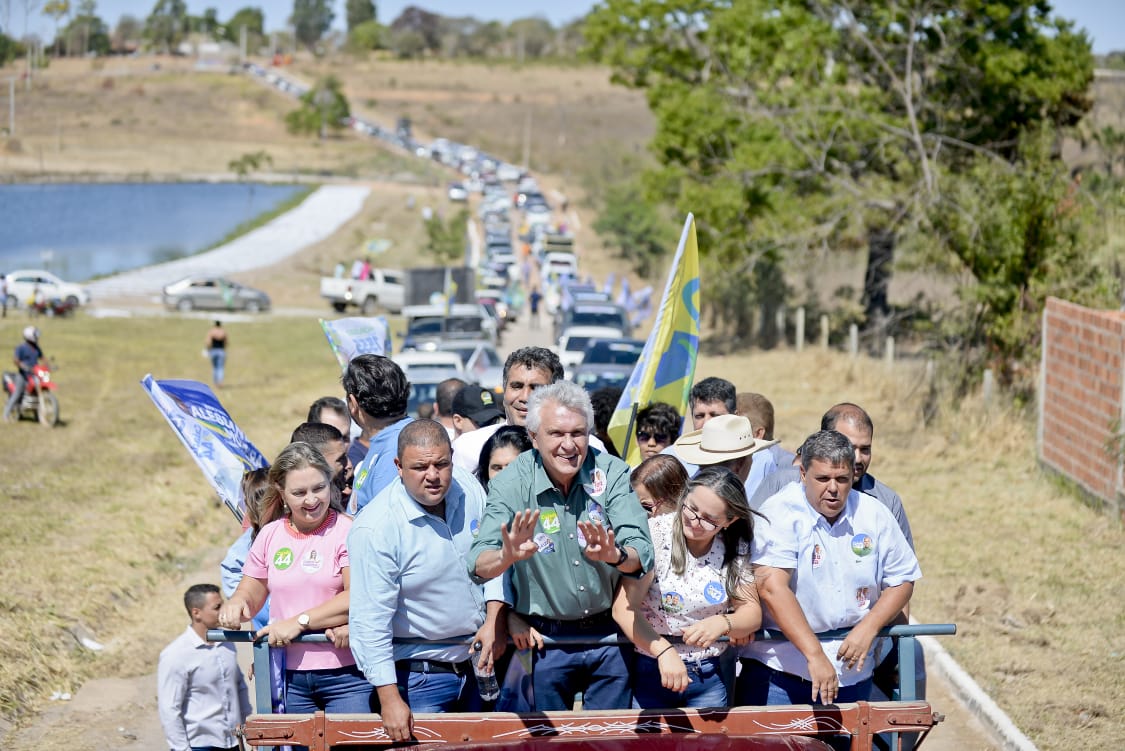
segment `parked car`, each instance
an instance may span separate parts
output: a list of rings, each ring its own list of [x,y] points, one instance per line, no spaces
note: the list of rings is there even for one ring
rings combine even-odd
[[[37,286],[44,301],[60,300],[72,306],[89,304],[91,297],[89,291],[80,285],[64,281],[50,272],[43,270],[16,270],[5,275],[8,294],[17,300],[21,306],[27,306],[34,296]]]
[[[417,368],[410,371],[406,377],[410,384],[410,392],[407,405],[407,415],[418,418],[418,409],[420,405],[436,401],[436,392],[438,384],[452,376],[447,369]]]
[[[219,276],[197,276],[185,278],[163,288],[163,302],[166,307],[184,312],[195,310],[243,310],[254,313],[268,311],[271,305],[269,296],[263,291],[234,282]]]
[[[410,380],[412,372],[421,370],[430,371],[446,371],[446,377],[463,378],[465,374],[463,360],[457,353],[438,351],[415,351],[402,352],[392,358],[399,365]]]
[[[583,356],[582,364],[587,365],[614,365],[627,366],[631,369],[639,359],[645,346],[645,341],[634,339],[598,339],[590,342]]]
[[[450,201],[461,202],[467,201],[469,193],[464,184],[460,182],[453,182],[448,185],[448,197]]]
[[[402,345],[402,351],[417,349],[433,351],[437,349],[438,341],[454,339],[495,343],[497,335],[495,322],[479,304],[456,304],[448,308],[444,305],[421,305],[404,307],[402,313],[408,322]]]
[[[575,326],[592,327],[599,327],[616,332],[603,334],[601,338],[626,338],[631,331],[626,312],[621,306],[601,303],[579,303],[563,311],[561,315],[557,317],[555,324],[555,332],[556,338],[560,337],[570,328]]]

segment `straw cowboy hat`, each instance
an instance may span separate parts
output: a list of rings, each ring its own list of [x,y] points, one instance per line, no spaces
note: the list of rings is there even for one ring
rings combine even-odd
[[[687,462],[699,465],[709,465],[749,455],[779,443],[779,440],[755,439],[752,425],[747,417],[739,415],[729,414],[714,417],[707,421],[702,429],[683,434],[674,444],[674,450],[677,456]]]

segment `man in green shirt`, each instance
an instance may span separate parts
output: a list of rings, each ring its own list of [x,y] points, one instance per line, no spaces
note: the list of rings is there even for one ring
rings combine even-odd
[[[535,450],[523,453],[492,481],[480,532],[469,552],[470,572],[478,582],[494,578],[511,568],[511,584],[515,600],[512,610],[545,636],[581,636],[594,640],[618,633],[610,611],[619,576],[639,576],[653,567],[653,554],[646,514],[629,483],[629,466],[606,453],[589,450],[589,433],[595,422],[588,394],[574,383],[562,381],[535,389],[528,402],[527,428]],[[623,709],[632,705],[626,648],[592,644],[550,648],[537,653],[533,675],[535,710],[571,710],[576,692],[582,692],[585,709]]]

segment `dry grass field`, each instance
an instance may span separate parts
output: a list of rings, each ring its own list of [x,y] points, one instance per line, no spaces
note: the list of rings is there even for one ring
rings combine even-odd
[[[915,594],[914,613],[922,621],[958,623],[960,634],[942,642],[1043,751],[1125,748],[1125,583],[1123,530],[1038,471],[1034,454],[1034,428],[1030,416],[971,400],[956,403],[942,395],[937,418],[924,426],[922,371],[905,362],[890,374],[878,363],[823,352],[777,352],[704,357],[697,373],[722,376],[770,396],[778,412],[777,433],[790,449],[815,427],[823,408],[844,398],[867,406],[876,421],[874,474],[901,492],[910,514],[925,577]],[[175,587],[238,533],[230,514],[216,505],[200,474],[137,384],[144,373],[206,380],[209,368],[198,352],[208,321],[170,316],[102,320],[83,316],[42,322],[45,349],[57,358],[64,425],[50,432],[30,423],[0,426],[0,477],[8,517],[0,528],[0,563],[7,577],[0,603],[0,722],[28,723],[54,690],[73,690],[91,677],[142,675],[153,671],[159,650],[183,627]],[[40,135],[18,135],[19,151],[0,142],[0,174],[120,176],[224,173],[228,160],[258,148],[272,153],[277,172],[333,170],[369,181],[374,190],[363,212],[334,236],[275,267],[239,278],[269,291],[278,307],[330,310],[317,298],[316,279],[338,260],[350,260],[371,237],[392,237],[396,244],[380,262],[390,265],[425,263],[419,206],[450,212],[436,170],[405,186],[385,178],[420,165],[348,136],[322,144],[286,135],[279,121],[289,102],[239,77],[162,68],[113,76],[115,61],[96,71],[81,61],[54,66],[25,114]],[[412,117],[420,134],[461,138],[519,160],[525,111],[533,109],[532,164],[554,170],[544,181],[571,194],[578,175],[607,152],[639,148],[652,127],[636,94],[613,88],[598,70],[374,62],[296,67],[305,78],[330,70],[344,78],[351,101],[390,122],[402,113]],[[232,344],[224,402],[245,432],[267,455],[276,454],[313,399],[339,392],[337,368],[313,315],[273,315],[228,324]],[[600,277],[615,264],[585,233],[583,267]],[[0,318],[0,347],[13,347],[25,318]],[[98,655],[80,649],[71,633],[80,625],[107,646]],[[581,232],[587,233],[590,215],[580,210]]]

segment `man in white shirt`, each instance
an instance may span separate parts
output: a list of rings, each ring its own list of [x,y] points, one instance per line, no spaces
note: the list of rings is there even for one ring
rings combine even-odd
[[[917,560],[892,513],[880,501],[851,487],[856,453],[849,439],[838,431],[824,430],[810,436],[802,446],[801,483],[791,483],[764,503],[760,510],[767,520],[756,524],[751,556],[763,609],[763,627],[780,629],[789,641],[757,641],[741,648],[742,667],[737,686],[737,705],[852,702],[869,699],[878,649],[888,646],[875,639],[879,630],[901,616],[921,575]],[[852,629],[845,638],[820,642],[816,634],[845,627]]]
[[[218,613],[223,601],[218,587],[212,584],[198,584],[189,588],[184,596],[184,605],[192,621],[186,631],[161,652],[158,665],[158,712],[170,751],[237,751],[239,744],[234,731],[251,712],[248,689],[238,665],[234,644],[226,642],[207,642],[206,630],[218,628]]]

